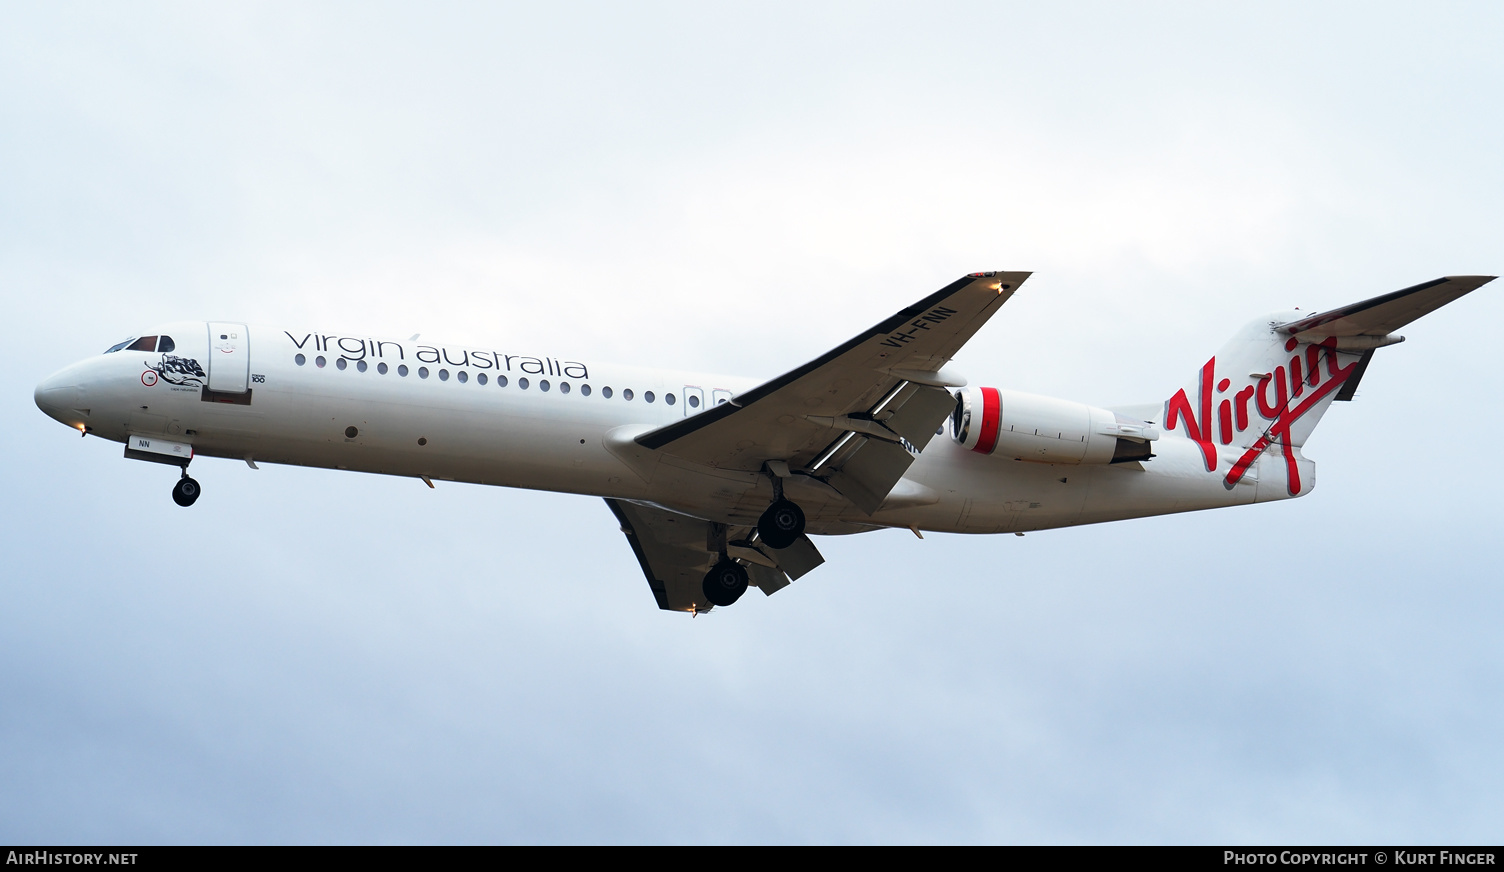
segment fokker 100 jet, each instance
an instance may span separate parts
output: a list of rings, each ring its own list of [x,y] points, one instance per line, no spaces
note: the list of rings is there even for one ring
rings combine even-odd
[[[1404,340],[1393,331],[1493,280],[1490,276],[1446,277],[1315,315],[1284,311],[1250,322],[1157,404],[1103,408],[996,387],[972,387],[947,364],[1031,274],[982,271],[965,276],[804,365],[768,381],[552,357],[529,348],[464,346],[203,321],[164,324],[51,375],[35,389],[35,402],[47,415],[84,433],[125,443],[124,457],[180,466],[173,499],[191,506],[201,491],[186,470],[197,455],[415,477],[575,493],[604,498],[628,538],[660,608],[694,613],[732,604],[752,585],[770,595],[824,562],[810,537],[890,528],[961,533],[1011,533],[1291,498],[1311,492],[1315,465],[1300,450],[1331,402],[1351,400],[1375,350]]]

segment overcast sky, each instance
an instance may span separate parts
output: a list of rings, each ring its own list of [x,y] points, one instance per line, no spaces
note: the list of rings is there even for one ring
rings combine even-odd
[[[1103,404],[1164,401],[1239,325],[1272,309],[1333,307],[1448,274],[1503,271],[1504,9],[1496,4],[408,4],[8,4],[0,6],[0,457],[0,842],[1497,842],[1504,814],[1504,584],[1498,565],[1502,289],[1489,286],[1405,329],[1409,342],[1377,353],[1356,402],[1333,407],[1305,449],[1319,469],[1314,495],[1287,503],[1000,538],[886,533],[819,540],[829,563],[785,590],[695,619],[659,611],[607,507],[589,498],[203,459],[193,465],[205,495],[190,511],[172,505],[173,469],[122,459],[120,445],[71,433],[34,408],[38,380],[160,320],[231,319],[334,332],[517,343],[567,356],[772,377],[970,271],[1019,268],[1036,274],[955,361],[972,381]]]

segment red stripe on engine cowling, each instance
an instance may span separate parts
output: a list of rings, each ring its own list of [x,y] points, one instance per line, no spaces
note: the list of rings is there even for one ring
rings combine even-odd
[[[972,450],[989,455],[996,447],[999,434],[1000,414],[1000,394],[997,388],[982,387],[980,391],[982,395],[983,407],[977,444]]]

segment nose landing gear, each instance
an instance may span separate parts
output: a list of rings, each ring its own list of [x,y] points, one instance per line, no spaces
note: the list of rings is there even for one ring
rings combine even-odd
[[[201,493],[200,485],[196,480],[188,476],[186,466],[182,468],[182,476],[172,489],[172,497],[177,506],[186,507],[193,505]]]

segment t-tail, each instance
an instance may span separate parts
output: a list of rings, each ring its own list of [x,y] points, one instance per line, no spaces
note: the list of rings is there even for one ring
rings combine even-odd
[[[1350,401],[1376,349],[1405,341],[1393,331],[1493,280],[1493,276],[1456,276],[1443,278],[1308,317],[1297,311],[1276,313],[1248,324],[1201,367],[1195,378],[1166,401],[1162,420],[1165,431],[1191,439],[1198,445],[1207,471],[1222,473],[1225,487],[1232,489],[1265,453],[1283,457],[1288,494],[1296,497],[1312,489],[1314,466],[1299,451],[1332,401]]]

